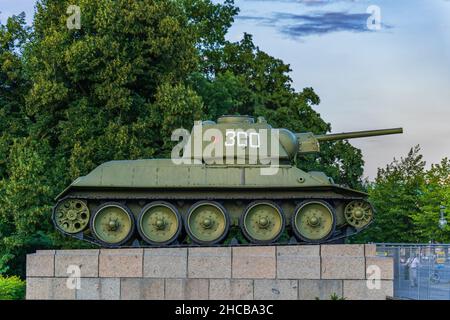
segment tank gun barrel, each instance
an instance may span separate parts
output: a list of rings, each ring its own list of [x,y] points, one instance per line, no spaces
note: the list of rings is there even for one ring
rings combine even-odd
[[[399,134],[403,133],[403,128],[388,128],[390,129],[367,130],[363,131],[347,132],[342,133],[330,134],[317,135],[316,137],[319,142],[332,141],[348,139],[361,138],[365,137],[378,136],[395,134]]]
[[[312,133],[297,133],[296,135],[299,142],[299,153],[302,154],[320,152],[320,142],[333,141],[367,137],[397,134],[403,133],[403,128],[391,128],[389,129],[384,129],[372,130],[349,132],[330,134],[315,135]]]

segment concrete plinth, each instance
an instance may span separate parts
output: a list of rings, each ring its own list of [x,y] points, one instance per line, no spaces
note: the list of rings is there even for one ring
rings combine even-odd
[[[376,250],[374,245],[295,245],[293,246],[265,246],[210,248],[180,248],[73,250],[58,250],[40,251],[27,256],[27,299],[94,299],[98,300],[173,299],[233,299],[237,300],[280,299],[330,299],[333,294],[348,299],[385,299],[393,294],[393,258],[375,256]]]

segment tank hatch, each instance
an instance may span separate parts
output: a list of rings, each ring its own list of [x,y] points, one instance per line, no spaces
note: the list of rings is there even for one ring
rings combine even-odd
[[[220,124],[223,123],[230,123],[237,124],[241,123],[252,124],[254,123],[254,118],[247,115],[224,115],[220,117],[219,117],[217,122]]]

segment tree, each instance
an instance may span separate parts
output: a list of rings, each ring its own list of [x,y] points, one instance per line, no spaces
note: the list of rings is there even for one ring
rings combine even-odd
[[[21,139],[27,135],[26,129],[29,122],[24,113],[25,94],[29,88],[29,82],[27,78],[22,57],[25,45],[29,38],[29,29],[25,25],[25,16],[23,12],[22,14],[10,17],[7,21],[5,25],[0,25],[0,138],[0,258],[0,273],[7,272],[9,268],[7,263],[17,256],[14,251],[16,244],[15,240],[6,238],[15,230],[15,222],[12,218],[8,205],[11,200],[10,196],[14,196],[14,189],[7,187],[11,175],[15,175],[11,172],[11,167],[16,159],[14,156],[14,150],[17,150],[18,143],[17,139]],[[15,179],[20,178],[16,174]]]
[[[62,186],[58,182],[57,176],[48,171],[56,170],[51,157],[51,150],[45,141],[40,142],[27,138],[15,139],[10,151],[9,160],[14,164],[9,166],[9,179],[0,181],[0,231],[3,235],[0,245],[3,263],[13,258],[13,263],[8,266],[2,265],[0,271],[7,272],[14,267],[13,271],[23,274],[25,255],[30,248],[42,246],[48,246],[51,242],[48,235],[41,230],[49,230],[51,222],[48,218],[49,211],[51,213],[52,186]]]
[[[12,138],[19,136],[25,136],[26,132],[27,120],[24,116],[23,109],[25,94],[29,87],[29,82],[26,77],[23,63],[21,56],[25,45],[28,39],[28,33],[29,29],[25,25],[25,16],[23,12],[22,14],[8,18],[6,25],[0,25],[0,124],[0,179],[5,178],[7,165],[9,161],[8,156],[10,147],[13,143]]]
[[[448,243],[450,240],[450,228],[447,224],[442,230],[439,226],[440,210],[440,205],[450,209],[450,162],[448,158],[444,158],[439,164],[432,164],[431,168],[426,173],[424,179],[424,183],[421,188],[419,194],[420,212],[411,216],[414,223],[418,235],[423,241],[427,242],[431,240],[438,242]]]
[[[425,240],[417,231],[413,218],[421,215],[421,205],[420,200],[421,190],[423,190],[425,181],[425,162],[420,152],[420,147],[416,146],[411,149],[406,157],[399,160],[395,160],[384,168],[379,168],[375,182],[368,185],[369,199],[375,208],[375,220],[373,224],[359,235],[355,237],[352,241],[375,242],[411,242],[413,243]]]

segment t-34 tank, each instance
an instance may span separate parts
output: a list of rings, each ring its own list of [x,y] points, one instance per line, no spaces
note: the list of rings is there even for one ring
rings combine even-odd
[[[305,172],[293,165],[296,155],[319,152],[319,142],[402,133],[402,128],[321,135],[310,133],[294,133],[286,129],[274,129],[260,116],[256,122],[250,116],[223,116],[216,122],[210,121],[196,122],[191,132],[183,131],[172,138],[180,142],[174,149],[171,159],[148,159],[124,161],[110,161],[99,166],[87,175],[77,179],[56,198],[57,202],[53,210],[53,220],[56,227],[62,233],[107,247],[142,246],[222,245],[231,227],[239,230],[251,244],[281,243],[278,238],[284,233],[289,242],[320,243],[335,241],[356,233],[368,226],[373,219],[374,212],[366,193],[337,185],[322,172]],[[230,241],[236,245],[240,242]]]

